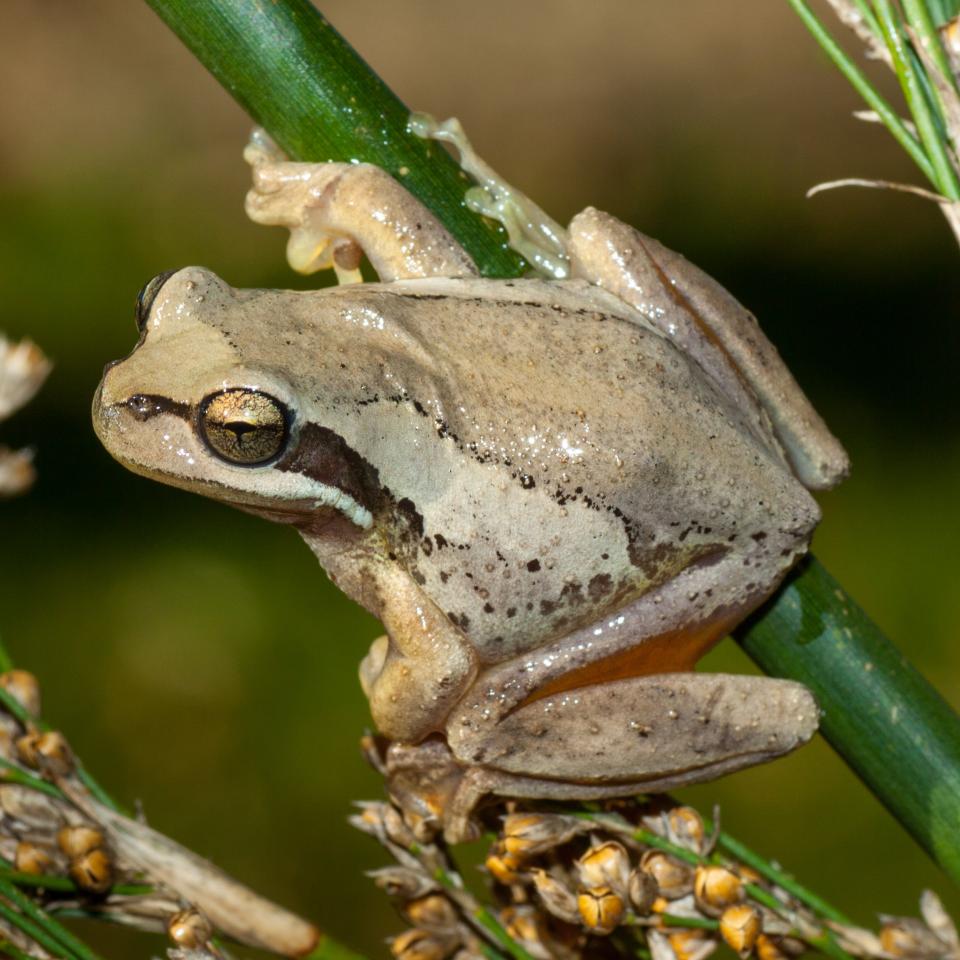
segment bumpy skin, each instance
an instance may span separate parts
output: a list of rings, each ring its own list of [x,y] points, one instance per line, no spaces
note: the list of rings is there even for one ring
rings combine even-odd
[[[247,209],[257,220],[298,226],[297,251],[341,245],[372,249],[382,276],[401,277],[411,260],[411,236],[422,231],[432,252],[414,256],[418,278],[305,293],[234,290],[206,271],[189,267],[168,278],[155,296],[138,349],[106,372],[93,408],[96,430],[111,453],[133,470],[296,526],[340,588],[380,618],[388,631],[363,662],[362,679],[379,729],[405,746],[394,751],[396,789],[402,794],[431,764],[444,796],[423,800],[429,810],[440,806],[451,839],[468,834],[470,810],[484,791],[553,797],[617,795],[691,782],[778,755],[807,740],[816,728],[816,706],[803,687],[779,680],[685,674],[704,650],[765,598],[806,548],[820,513],[788,465],[775,425],[785,418],[795,435],[785,436],[794,460],[820,464],[819,486],[843,473],[842,454],[754,323],[750,330],[777,389],[754,389],[755,372],[730,362],[744,337],[707,307],[676,315],[636,305],[641,279],[659,276],[639,235],[603,214],[572,226],[571,247],[585,280],[477,280],[467,257],[426,210],[376,168],[319,165],[313,170],[264,159]],[[243,387],[277,397],[291,413],[290,438],[275,460],[255,467],[229,464],[209,451],[198,428],[204,398],[219,390]],[[457,263],[461,278],[429,277],[431,262],[440,272]],[[664,335],[682,325],[686,342]]]

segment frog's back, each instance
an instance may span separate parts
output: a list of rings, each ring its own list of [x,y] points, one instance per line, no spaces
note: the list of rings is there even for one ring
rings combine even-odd
[[[700,563],[713,563],[734,549],[763,569],[759,552],[780,550],[783,570],[804,547],[818,516],[814,502],[787,470],[772,438],[759,435],[695,364],[620,301],[583,282],[432,280],[353,288],[340,294],[351,311],[381,317],[384,325],[364,374],[364,392],[344,437],[363,457],[379,464],[379,479],[388,503],[381,516],[395,549],[415,578],[490,662],[504,659],[602,615]],[[389,439],[405,438],[390,455],[375,449]],[[748,584],[755,595],[766,584]]]

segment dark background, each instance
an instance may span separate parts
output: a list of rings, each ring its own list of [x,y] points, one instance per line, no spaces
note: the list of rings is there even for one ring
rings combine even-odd
[[[152,822],[368,954],[383,955],[382,937],[402,926],[360,871],[384,862],[375,843],[344,826],[352,800],[379,796],[379,785],[359,757],[355,742],[368,720],[355,666],[379,628],[333,590],[307,550],[290,531],[132,476],[108,459],[89,428],[89,402],[104,362],[127,352],[135,341],[132,301],[145,279],[174,265],[205,264],[236,286],[309,286],[286,270],[282,234],[247,224],[241,207],[249,173],[239,157],[250,122],[147,8],[134,0],[5,0],[0,49],[0,330],[37,339],[57,366],[39,400],[1,429],[4,442],[35,444],[40,480],[29,497],[0,504],[0,631],[18,662],[41,675],[49,721],[62,726],[90,767],[122,799],[141,798]],[[817,555],[954,704],[960,700],[958,561],[957,249],[936,207],[915,198],[872,191],[839,191],[804,200],[809,185],[846,175],[920,181],[888,135],[849,116],[860,104],[783,2],[744,0],[735,4],[546,0],[385,4],[340,0],[322,5],[328,16],[410,106],[459,116],[484,157],[560,220],[593,203],[676,247],[721,279],[752,307],[853,457],[854,474],[841,490],[822,498],[826,517],[815,542]],[[864,923],[877,911],[910,913],[924,884],[960,903],[946,881],[826,747],[819,741],[792,758],[685,794],[706,811],[718,801],[728,830],[782,863]],[[750,669],[728,642],[708,658],[712,668]],[[114,935],[111,955],[148,955],[140,940],[121,947]]]

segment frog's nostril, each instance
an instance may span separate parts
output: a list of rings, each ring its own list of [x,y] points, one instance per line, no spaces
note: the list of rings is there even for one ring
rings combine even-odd
[[[120,359],[107,362],[104,366],[102,373],[102,379],[106,377],[109,371],[120,363]]]

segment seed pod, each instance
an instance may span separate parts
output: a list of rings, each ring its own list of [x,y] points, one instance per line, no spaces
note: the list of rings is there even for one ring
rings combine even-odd
[[[576,864],[581,886],[590,889],[608,886],[620,897],[626,896],[630,871],[630,862],[626,849],[620,844],[614,841],[610,841],[591,848],[584,853]]]
[[[623,918],[626,906],[624,900],[607,885],[581,891],[577,898],[577,905],[582,923],[592,934],[606,935],[612,932]]]
[[[113,869],[109,856],[102,848],[97,848],[72,861],[70,865],[69,872],[71,877],[78,887],[90,893],[101,894],[109,890],[113,883]]]
[[[412,900],[423,896],[436,890],[436,883],[426,874],[406,867],[398,866],[389,866],[366,872],[367,876],[371,877],[376,885],[390,896],[403,900]]]
[[[628,881],[628,891],[630,903],[638,915],[645,916],[652,912],[653,906],[657,898],[658,889],[655,879],[649,874],[637,868],[630,873]]]
[[[105,842],[103,834],[100,830],[86,826],[65,826],[57,833],[57,843],[61,851],[71,860],[75,860],[96,849],[104,846]]]
[[[668,825],[672,840],[679,845],[691,850],[696,853],[702,853],[706,844],[705,830],[701,816],[696,810],[688,806],[680,806],[672,809],[667,816]]]
[[[528,858],[554,848],[567,842],[575,836],[587,829],[587,824],[564,816],[536,813],[516,813],[503,818],[503,845],[506,852],[518,858]]]
[[[762,930],[762,921],[760,913],[757,909],[747,904],[738,904],[726,908],[720,918],[719,927],[721,935],[726,943],[743,958],[747,957],[752,951]]]
[[[555,960],[559,953],[558,946],[552,939],[547,927],[547,918],[544,912],[532,904],[515,904],[502,909],[498,918],[508,935],[515,941],[521,944],[528,953],[537,960]]]
[[[406,931],[395,937],[390,942],[390,949],[393,956],[399,960],[443,960],[451,954],[457,945],[455,941],[451,942],[437,937],[425,931],[414,928]]]
[[[671,857],[662,851],[655,849],[649,849],[643,855],[640,862],[640,869],[652,876],[661,895],[670,900],[684,896],[693,890],[694,871],[691,867]]]
[[[758,960],[788,960],[802,955],[810,950],[805,943],[797,939],[779,936],[772,936],[762,932],[758,937],[755,950]]]
[[[211,939],[213,935],[213,928],[209,921],[196,908],[188,908],[173,915],[168,922],[167,931],[170,940],[179,947],[189,950],[202,950]]]
[[[880,943],[885,951],[893,957],[914,958],[934,958],[946,956],[950,951],[949,945],[944,942],[922,922],[914,918],[885,916],[881,915],[882,925],[879,932]]]
[[[485,867],[498,882],[504,885],[511,885],[521,882],[522,877],[519,871],[523,868],[522,859],[506,851],[501,843],[497,841],[494,845],[485,861]]]
[[[568,923],[578,923],[580,919],[577,899],[571,891],[559,881],[542,869],[537,869],[532,872],[533,882],[544,906],[549,913]]]
[[[41,708],[40,692],[39,683],[33,674],[25,670],[16,669],[0,674],[0,686],[10,694],[23,708],[29,715],[35,718],[39,716]]]
[[[724,867],[713,865],[706,866],[702,865],[696,868],[694,886],[694,892],[698,906],[709,916],[719,916],[726,908],[742,901],[745,895],[742,882],[738,876]]]
[[[33,742],[37,757],[37,766],[50,773],[54,776],[65,776],[73,770],[73,755],[65,738],[59,731],[45,731]]]
[[[414,926],[434,932],[450,934],[456,932],[458,925],[458,916],[455,908],[448,898],[440,893],[434,893],[412,900],[405,905],[404,912],[407,918]]]
[[[713,952],[717,945],[717,939],[705,935],[705,931],[699,930],[678,930],[668,934],[667,939],[677,960],[703,960]]]
[[[35,731],[31,731],[21,736],[15,741],[16,752],[19,759],[23,764],[32,769],[38,769],[40,760],[37,748],[37,744],[40,734]]]
[[[27,874],[38,875],[52,873],[57,868],[54,858],[40,846],[26,841],[22,841],[17,844],[14,862],[16,870]]]

